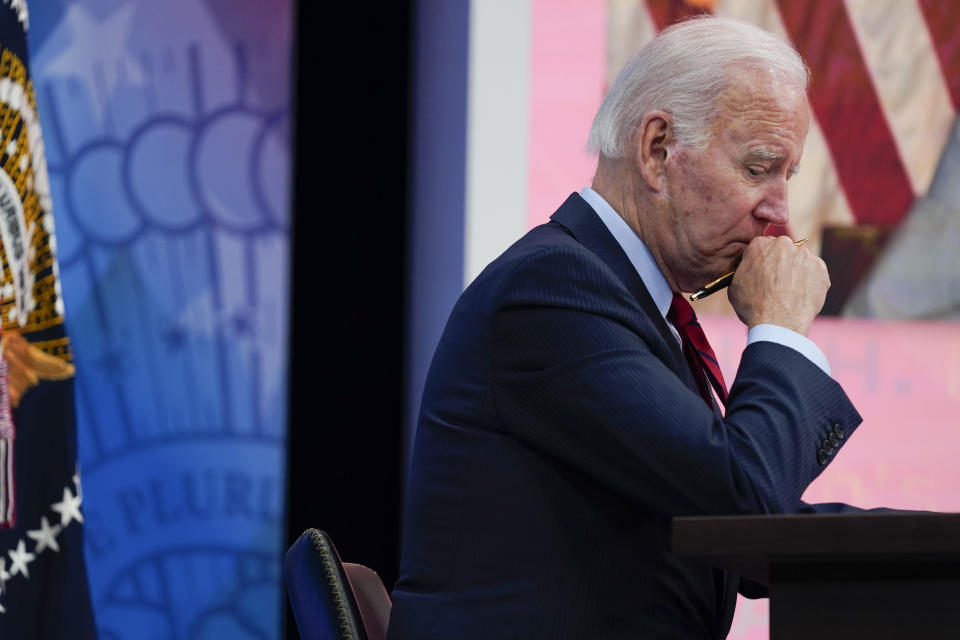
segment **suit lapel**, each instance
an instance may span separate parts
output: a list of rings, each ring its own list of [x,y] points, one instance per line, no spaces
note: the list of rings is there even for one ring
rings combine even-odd
[[[582,199],[579,194],[573,193],[551,217],[551,220],[563,226],[585,247],[595,254],[610,267],[634,297],[658,332],[662,340],[662,351],[669,356],[665,360],[671,367],[692,389],[697,390],[696,384],[691,375],[676,340],[639,275],[622,248],[587,202]]]
[[[593,209],[577,194],[573,192],[550,219],[563,226],[584,246],[600,258],[612,269],[635,298],[658,331],[662,340],[664,360],[693,392],[699,393],[696,383],[677,342],[639,275],[622,248]],[[736,596],[738,577],[715,567],[713,571],[721,628],[728,631],[732,620],[733,604]],[[715,400],[711,404],[715,415],[722,420],[722,415]]]

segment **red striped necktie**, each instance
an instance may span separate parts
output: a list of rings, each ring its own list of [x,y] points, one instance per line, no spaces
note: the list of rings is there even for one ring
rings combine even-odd
[[[691,306],[681,294],[675,293],[666,318],[676,329],[681,339],[682,350],[685,358],[696,379],[701,395],[709,406],[713,406],[709,387],[711,383],[721,402],[726,406],[727,398],[727,390],[720,368],[713,350],[712,350]]]

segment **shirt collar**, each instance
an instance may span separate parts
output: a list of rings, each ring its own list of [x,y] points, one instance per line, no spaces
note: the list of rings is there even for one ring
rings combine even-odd
[[[654,301],[664,319],[672,303],[673,293],[648,248],[620,215],[595,191],[589,187],[584,187],[580,192],[580,196],[590,205],[621,247],[634,267]]]

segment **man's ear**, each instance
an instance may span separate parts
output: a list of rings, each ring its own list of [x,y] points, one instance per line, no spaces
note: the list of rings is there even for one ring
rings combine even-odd
[[[639,172],[645,181],[653,191],[659,192],[664,188],[665,172],[665,166],[668,154],[672,153],[674,140],[672,119],[669,114],[663,111],[655,110],[645,115],[634,138],[637,145],[635,161]]]

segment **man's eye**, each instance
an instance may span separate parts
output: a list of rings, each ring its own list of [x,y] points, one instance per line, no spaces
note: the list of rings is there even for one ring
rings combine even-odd
[[[766,173],[766,169],[762,167],[746,167],[751,176],[761,176]]]

